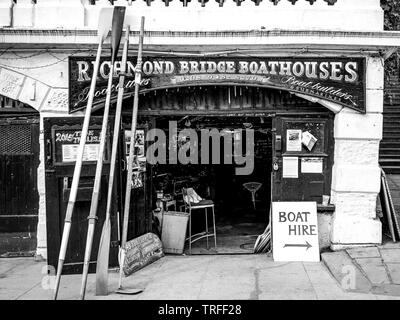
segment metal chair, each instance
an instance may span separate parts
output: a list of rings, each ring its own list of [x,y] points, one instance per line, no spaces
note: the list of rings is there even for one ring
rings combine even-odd
[[[185,212],[189,212],[189,237],[185,240],[188,240],[189,244],[189,254],[191,254],[191,244],[205,237],[207,241],[207,249],[209,249],[209,242],[208,237],[214,237],[215,248],[217,248],[216,232],[215,219],[214,204],[212,200],[202,200],[196,204],[186,200],[188,199],[187,188],[182,188],[182,192],[183,200],[185,208]],[[206,230],[202,232],[192,235],[192,210],[203,209],[205,210],[205,214]],[[209,234],[208,221],[208,208],[211,208],[212,212],[213,220],[213,232]]]

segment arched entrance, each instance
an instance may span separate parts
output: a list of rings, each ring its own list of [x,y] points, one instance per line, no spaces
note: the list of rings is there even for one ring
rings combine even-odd
[[[37,170],[39,163],[39,112],[27,105],[0,95],[0,213],[0,256],[34,255],[36,248],[36,233],[38,221],[39,197],[37,186]]]
[[[247,149],[244,142],[242,155],[248,150],[252,153],[253,167],[249,174],[241,175],[236,174],[237,164],[234,158],[231,162],[223,163],[224,148],[221,143],[218,150],[220,158],[218,163],[205,163],[198,157],[184,163],[170,161],[171,150],[167,150],[164,164],[149,165],[149,158],[142,176],[142,188],[136,190],[135,212],[131,215],[131,237],[145,233],[147,221],[151,220],[151,210],[156,207],[157,194],[163,194],[166,199],[176,200],[178,210],[182,203],[182,187],[192,187],[204,198],[213,200],[216,207],[218,250],[206,250],[206,243],[199,242],[191,253],[209,254],[222,253],[251,253],[257,235],[263,232],[269,220],[269,210],[271,199],[275,201],[315,201],[321,205],[323,195],[330,195],[334,143],[333,138],[333,113],[319,104],[310,102],[286,91],[255,87],[230,85],[232,86],[194,86],[151,91],[141,95],[140,99],[139,116],[140,135],[146,136],[146,132],[153,127],[165,132],[167,147],[171,142],[171,122],[176,124],[178,137],[182,131],[194,130],[197,137],[194,147],[201,156],[201,130],[218,130],[222,142],[224,134],[230,135],[234,142],[235,135],[248,129],[253,131],[252,141],[254,149]],[[131,98],[124,102],[123,127],[129,131],[132,105]],[[250,182],[262,185],[257,191],[253,202],[251,191],[244,186]],[[307,145],[301,141],[301,136],[305,131],[315,139],[314,145]],[[195,217],[198,232],[204,225],[204,218],[201,214]],[[143,156],[152,142],[147,141],[137,149]],[[217,150],[212,150],[209,155],[210,159]],[[183,144],[191,140],[190,136]],[[298,138],[292,139],[296,133]],[[121,168],[127,167],[122,163]]]
[[[316,200],[321,203],[322,194],[330,194],[330,169],[333,153],[323,150],[330,144],[319,144],[332,136],[333,113],[320,105],[300,98],[283,90],[241,86],[216,86],[212,85],[162,89],[140,95],[136,152],[138,156],[136,168],[128,231],[128,240],[148,232],[158,232],[153,212],[157,207],[157,194],[161,186],[164,195],[169,194],[176,202],[177,210],[181,210],[182,196],[179,192],[183,186],[194,186],[202,197],[212,199],[216,205],[218,251],[207,250],[199,241],[198,253],[251,253],[256,236],[264,230],[269,218],[269,206],[271,199],[271,174],[275,159],[279,168],[274,173],[272,187],[280,188],[279,197],[287,195],[285,189],[301,191],[296,193],[292,192],[293,200]],[[169,145],[168,133],[170,122],[175,122],[178,129],[193,129],[196,135],[203,129],[213,129],[234,139],[237,130],[250,129],[254,131],[254,170],[248,175],[236,175],[235,170],[240,166],[231,155],[232,163],[206,164],[201,162],[184,164],[179,162],[172,164],[167,150],[165,164],[153,164],[145,157],[152,142],[143,139],[151,129],[158,128],[166,134],[165,146]],[[59,135],[80,132],[82,117],[65,117],[61,118],[44,118],[46,183],[48,251],[49,264],[56,265],[58,257],[61,225],[65,212],[73,170],[72,155],[63,153],[72,142],[55,139]],[[78,272],[81,268],[85,242],[80,236],[85,233],[87,224],[79,222],[86,220],[96,166],[96,161],[88,161],[84,167],[80,188],[80,198],[77,203],[65,265],[69,272]],[[129,133],[131,126],[132,98],[126,98],[123,104],[122,127],[116,176],[112,220],[112,245],[110,253],[110,265],[117,266],[118,220],[122,221],[125,187]],[[286,131],[293,123],[297,126],[293,130],[308,130],[319,139],[314,148],[315,153],[306,150],[286,152]],[[318,173],[300,173],[302,157],[323,158],[323,171]],[[298,178],[282,178],[284,157],[298,157]],[[106,161],[103,171],[105,187],[101,191],[98,217],[100,226],[104,215],[109,163]],[[91,129],[95,135],[99,135],[103,112],[101,106],[93,113]],[[251,192],[242,185],[248,182],[262,183],[253,203]],[[193,221],[195,229],[205,223],[201,220]],[[96,228],[95,243],[100,236],[101,228]],[[109,138],[111,141],[113,120],[111,116]],[[95,246],[92,252],[94,261],[97,254]],[[295,181],[301,181],[301,184],[289,185]],[[219,155],[225,155],[223,147]],[[214,153],[211,147],[210,160]],[[116,109],[112,105],[111,113]],[[201,148],[201,139],[197,146]],[[288,180],[282,185],[282,180]],[[320,162],[316,161],[319,169]]]

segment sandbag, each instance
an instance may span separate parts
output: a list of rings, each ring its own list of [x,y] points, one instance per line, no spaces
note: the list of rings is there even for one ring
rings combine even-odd
[[[123,261],[123,271],[126,277],[137,271],[159,259],[164,256],[161,240],[153,233],[147,233],[126,243],[121,256]]]

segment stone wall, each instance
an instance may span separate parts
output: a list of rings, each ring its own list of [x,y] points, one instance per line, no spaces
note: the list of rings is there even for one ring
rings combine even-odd
[[[166,1],[158,0],[150,1],[150,7],[142,0],[131,1],[117,0],[114,5],[127,6],[127,15],[133,18],[129,20],[133,28],[138,28],[139,24],[135,16],[143,15],[147,17],[146,26],[147,30],[191,31],[244,30],[261,29],[304,30],[340,30],[363,31],[377,31],[382,30],[383,22],[383,12],[379,5],[379,0],[337,0],[333,5],[333,1],[321,0],[311,1],[299,0],[294,4],[287,0],[281,0],[275,5],[271,0],[262,0],[257,7],[255,1],[249,0],[240,1],[240,6],[232,0],[222,0],[222,8],[216,0],[209,0],[203,8],[200,2],[195,0],[187,2],[187,6],[183,7],[183,1],[175,0],[168,2],[168,6],[165,5]],[[11,0],[3,0],[0,4],[0,26],[47,28],[81,28],[85,27],[96,28],[100,9],[105,6],[110,6],[110,2],[105,0],[98,0],[95,5],[91,5],[88,0],[36,0],[37,4],[33,4],[30,0],[18,0],[16,4]],[[242,17],[252,17],[246,20]]]
[[[334,131],[335,143],[334,165],[332,171],[333,178],[332,185],[332,202],[337,206],[333,218],[331,240],[333,249],[339,249],[346,246],[381,243],[382,238],[381,223],[376,215],[376,202],[380,187],[380,169],[378,161],[379,151],[379,142],[382,138],[382,132],[383,120],[382,116],[383,106],[383,80],[384,74],[382,58],[368,57],[367,62],[366,86],[367,90],[367,111],[365,115],[356,113],[345,108],[335,116],[335,127]]]

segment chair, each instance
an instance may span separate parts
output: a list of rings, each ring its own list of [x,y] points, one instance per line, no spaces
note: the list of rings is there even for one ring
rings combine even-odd
[[[189,240],[189,254],[191,254],[191,244],[205,237],[207,241],[207,249],[209,249],[209,244],[208,237],[214,237],[215,248],[217,248],[215,219],[214,204],[212,200],[201,200],[200,202],[196,203],[191,202],[187,201],[188,197],[187,188],[182,188],[182,193],[185,211],[189,213],[189,237],[185,240]],[[192,236],[192,211],[199,209],[205,209],[205,218],[206,228],[205,232],[198,233]],[[213,220],[213,233],[209,233],[208,222],[208,208],[211,208],[212,212]]]

